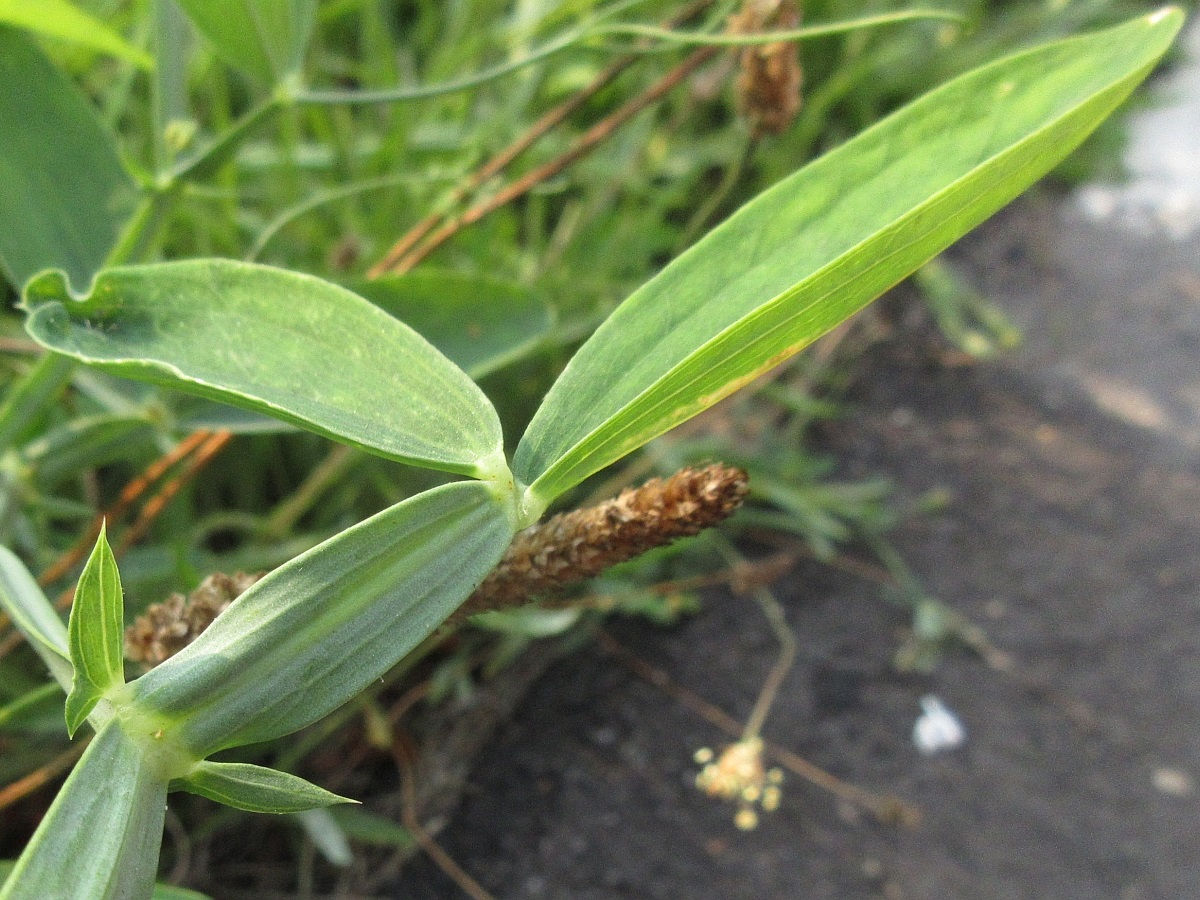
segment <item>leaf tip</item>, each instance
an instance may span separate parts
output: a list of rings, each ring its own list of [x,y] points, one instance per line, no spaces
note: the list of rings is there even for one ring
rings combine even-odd
[[[1147,15],[1146,20],[1150,25],[1157,25],[1165,20],[1169,18],[1182,19],[1183,13],[1179,7],[1175,6],[1165,6]]]
[[[98,703],[99,695],[89,689],[89,686],[75,686],[66,698],[64,711],[66,727],[69,738],[73,739],[77,731]]]

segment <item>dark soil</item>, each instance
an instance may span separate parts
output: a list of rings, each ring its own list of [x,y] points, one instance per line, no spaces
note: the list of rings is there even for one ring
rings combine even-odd
[[[889,475],[903,504],[942,490],[951,498],[943,511],[911,516],[889,536],[929,592],[978,625],[1017,665],[1000,672],[966,650],[947,650],[930,675],[901,674],[893,659],[912,616],[876,583],[811,562],[775,585],[802,648],[764,735],[863,789],[898,795],[921,809],[924,821],[914,829],[880,822],[864,810],[789,775],[781,808],[747,834],[733,827],[732,808],[695,790],[693,751],[730,740],[687,707],[595,645],[556,663],[476,762],[461,808],[438,840],[458,863],[498,898],[910,898],[1176,899],[1200,895],[1200,737],[1200,464],[1162,431],[1143,430],[1080,400],[1088,394],[1037,365],[1020,374],[1011,363],[950,368],[934,363],[920,345],[901,340],[870,360],[852,397],[853,413],[822,436],[847,476]],[[715,591],[701,614],[672,629],[615,621],[610,632],[633,654],[734,716],[745,717],[778,648],[753,602]],[[935,693],[963,719],[969,736],[961,749],[923,758],[910,739],[920,696]],[[464,896],[428,859],[419,859],[390,887],[391,896],[428,900]],[[995,266],[1017,265],[1032,282],[1030,254],[1007,243]]]

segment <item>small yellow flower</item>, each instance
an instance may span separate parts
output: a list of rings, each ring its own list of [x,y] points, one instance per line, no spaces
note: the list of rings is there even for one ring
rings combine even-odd
[[[758,816],[752,807],[742,807],[735,816],[734,821],[737,828],[744,831],[754,830],[758,824]]]
[[[782,772],[777,767],[767,771],[763,762],[763,743],[759,737],[750,737],[728,746],[715,759],[712,749],[702,748],[695,753],[694,760],[703,767],[696,777],[696,787],[710,796],[738,803],[738,810],[733,821],[740,830],[753,830],[758,825],[758,814],[755,808],[756,804],[768,812],[778,808],[781,797]]]

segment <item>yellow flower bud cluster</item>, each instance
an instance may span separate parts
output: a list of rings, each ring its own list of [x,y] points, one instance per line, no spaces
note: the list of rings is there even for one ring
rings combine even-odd
[[[693,757],[703,767],[696,778],[696,787],[709,795],[737,803],[738,809],[734,819],[735,825],[742,830],[752,830],[758,826],[758,809],[768,813],[778,808],[781,798],[782,771],[777,768],[766,769],[763,762],[763,741],[757,737],[750,737],[728,746],[716,758],[710,748],[700,748]]]

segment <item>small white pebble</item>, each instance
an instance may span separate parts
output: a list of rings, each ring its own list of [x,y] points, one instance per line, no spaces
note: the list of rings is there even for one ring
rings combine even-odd
[[[960,720],[935,695],[926,695],[919,700],[923,712],[915,722],[913,730],[913,743],[923,755],[929,756],[957,748],[965,742],[966,731]]]
[[[1194,789],[1193,779],[1185,772],[1176,768],[1161,767],[1155,769],[1152,774],[1152,784],[1158,791],[1172,796],[1181,797],[1190,795]]]

